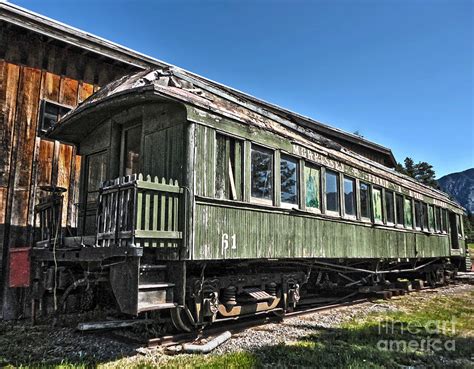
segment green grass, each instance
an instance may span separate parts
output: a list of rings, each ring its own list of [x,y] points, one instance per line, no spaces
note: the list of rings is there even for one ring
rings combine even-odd
[[[470,243],[469,242],[468,247],[470,251],[470,252],[474,252],[474,243]]]
[[[379,309],[380,312],[363,315],[333,328],[315,327],[309,335],[296,342],[264,347],[247,352],[241,352],[223,355],[187,355],[167,356],[158,354],[136,355],[121,358],[108,362],[94,362],[93,358],[69,362],[65,361],[57,367],[66,369],[73,368],[176,368],[309,368],[315,367],[336,369],[341,368],[363,369],[368,368],[399,368],[404,365],[419,368],[474,368],[474,291],[453,295],[415,294],[388,301],[379,301],[380,305],[396,309]],[[435,352],[415,347],[398,347],[398,350],[380,350],[393,342],[420,342],[428,339],[439,339],[443,343],[454,341],[456,351],[450,351],[451,346]],[[31,360],[17,361],[19,367],[39,367],[43,364],[36,357]],[[444,330],[434,331],[433,321],[450,323],[455,318],[454,331],[449,323]],[[17,342],[10,342],[20,350],[28,343],[21,340],[21,333]],[[29,345],[42,337],[29,334]],[[0,366],[7,361],[2,361],[2,345],[0,344]],[[11,340],[6,327],[2,336]],[[3,342],[0,333],[0,343]]]
[[[336,328],[330,329],[319,328],[302,340],[292,344],[265,347],[251,352],[207,356],[183,355],[169,359],[165,364],[148,357],[123,359],[103,366],[109,368],[127,367],[144,368],[160,367],[167,368],[209,368],[310,367],[333,368],[399,368],[403,365],[427,368],[474,368],[474,363],[471,359],[474,345],[474,292],[454,297],[441,296],[423,300],[410,297],[388,302],[402,310],[386,313],[373,313],[362,318],[349,321]],[[428,339],[438,339],[445,343],[454,341],[456,351],[450,351],[452,346],[442,347],[437,352],[411,347],[399,347],[398,351],[380,350],[381,343],[397,341],[408,342],[412,341],[420,343]],[[450,322],[455,319],[454,332],[450,323],[444,329],[434,332],[434,322]]]

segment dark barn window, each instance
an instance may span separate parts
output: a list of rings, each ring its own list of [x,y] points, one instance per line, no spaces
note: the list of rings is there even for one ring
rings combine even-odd
[[[385,193],[385,197],[386,215],[386,219],[387,223],[389,223],[393,224],[395,219],[394,218],[394,205],[393,192],[391,191],[386,190]]]
[[[251,153],[251,195],[253,198],[270,201],[273,201],[273,152],[270,150],[255,146],[253,146]]]
[[[370,188],[368,184],[361,182],[360,185],[360,201],[361,217],[363,218],[370,219],[371,214],[370,213],[370,192],[369,188]]]
[[[338,173],[327,170],[325,178],[326,182],[326,210],[332,212],[339,212],[339,177]]]
[[[404,199],[402,195],[398,194],[396,194],[396,223],[399,225],[404,225]]]
[[[298,204],[298,184],[297,177],[298,179],[297,166],[298,162],[294,159],[286,155],[282,155],[280,162],[281,193],[281,202],[289,204]]]
[[[345,214],[347,215],[354,216],[356,215],[355,196],[355,180],[350,178],[344,177],[344,206]]]
[[[242,181],[243,177],[242,173],[243,167],[243,145],[242,141],[224,135],[216,134],[216,161],[215,194],[216,198],[236,200],[242,200],[242,192],[243,188]]]
[[[45,132],[56,124],[62,116],[63,116],[71,110],[71,108],[67,107],[45,100],[44,99],[41,103],[40,117],[39,122],[39,131],[44,133]]]
[[[312,166],[308,164],[305,164],[304,174],[306,190],[306,201],[305,199],[306,208],[313,209],[320,209],[320,169],[316,167]]]

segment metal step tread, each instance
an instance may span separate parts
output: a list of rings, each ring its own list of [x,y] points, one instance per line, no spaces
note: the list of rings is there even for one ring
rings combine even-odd
[[[258,301],[265,301],[275,298],[269,294],[265,291],[259,288],[255,287],[244,288],[244,292],[250,296],[254,299]]]
[[[175,286],[175,284],[173,283],[147,283],[143,284],[138,284],[139,290],[150,289],[155,289],[170,288]]]
[[[144,271],[161,270],[165,270],[169,267],[167,265],[159,264],[160,265],[148,264],[143,264],[141,265],[140,266],[140,271]]]
[[[138,313],[147,311],[158,310],[175,308],[177,305],[177,303],[161,303],[157,304],[149,303],[139,303],[138,306],[138,310],[137,308]]]

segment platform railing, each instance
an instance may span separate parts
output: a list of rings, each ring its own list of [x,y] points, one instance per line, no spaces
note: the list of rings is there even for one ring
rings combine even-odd
[[[100,187],[97,220],[97,246],[103,247],[120,246],[155,247],[178,247],[183,237],[182,229],[184,208],[184,193],[183,188],[179,186],[177,181],[146,177],[140,174],[122,177],[106,182]]]
[[[61,222],[62,218],[63,196],[57,193],[54,193],[40,200],[40,202],[35,206],[34,221],[34,239],[36,247],[47,247],[52,246],[56,241],[56,246],[60,246],[62,233]]]

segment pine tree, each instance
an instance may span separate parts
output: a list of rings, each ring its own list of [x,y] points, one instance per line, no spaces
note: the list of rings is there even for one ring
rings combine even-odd
[[[397,164],[396,169],[399,172],[409,176],[424,184],[425,184],[434,188],[439,188],[438,184],[436,180],[436,175],[432,165],[426,162],[420,162],[415,164],[412,158],[406,157],[404,161],[404,165],[400,163]]]

